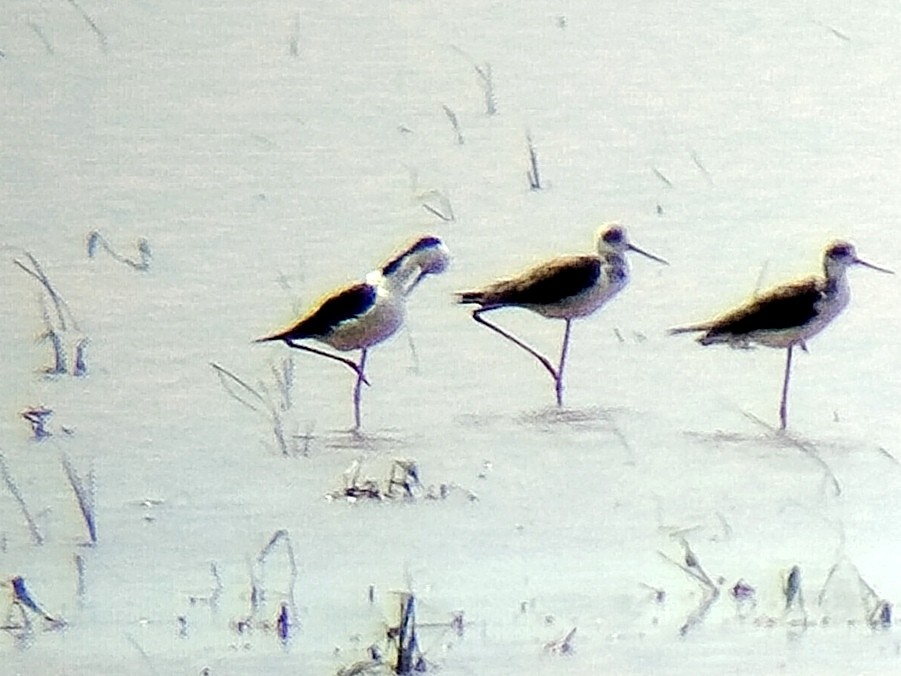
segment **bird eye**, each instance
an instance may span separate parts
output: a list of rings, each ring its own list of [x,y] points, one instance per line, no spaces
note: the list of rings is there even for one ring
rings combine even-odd
[[[851,246],[847,244],[842,243],[833,245],[829,250],[827,255],[831,258],[835,258],[837,259],[849,257],[853,255]]]
[[[616,244],[622,242],[624,238],[624,232],[621,228],[615,227],[609,229],[603,234],[602,239],[608,244]]]

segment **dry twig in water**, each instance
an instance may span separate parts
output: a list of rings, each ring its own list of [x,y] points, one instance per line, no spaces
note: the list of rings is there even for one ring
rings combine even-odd
[[[703,621],[712,606],[720,596],[718,587],[702,567],[698,559],[686,541],[683,538],[680,542],[684,550],[684,563],[677,562],[662,552],[658,552],[663,558],[679,568],[697,582],[702,588],[704,595],[697,609],[690,614],[679,630],[680,635],[684,636],[693,628]]]
[[[210,362],[210,366],[215,370],[221,384],[229,396],[251,410],[264,415],[272,427],[272,433],[282,454],[286,456],[295,455],[297,451],[296,444],[288,440],[294,438],[285,432],[284,415],[292,406],[292,398],[291,394],[294,376],[293,361],[288,357],[283,360],[280,368],[271,365],[271,372],[275,381],[279,396],[278,400],[274,402],[265,383],[259,382],[261,392],[227,369],[214,362]]]
[[[489,63],[479,64],[463,50],[455,45],[450,45],[453,49],[467,60],[472,66],[479,79],[480,85],[483,91],[486,115],[492,116],[496,114],[497,110],[495,97],[491,64]]]
[[[101,51],[105,53],[108,52],[108,46],[107,37],[103,31],[98,26],[92,17],[74,0],[68,0],[69,2],[76,10],[97,38]]]
[[[458,145],[464,145],[464,140],[459,123],[456,113],[451,108],[446,105],[442,105],[444,111],[454,131],[456,139]]]
[[[548,642],[544,644],[543,649],[545,652],[556,655],[569,655],[573,653],[574,649],[572,645],[572,641],[577,631],[577,627],[573,627],[565,636],[559,639]]]
[[[27,524],[33,540],[36,545],[43,545],[44,539],[32,515],[28,509],[24,499],[10,473],[4,456],[0,453],[0,473],[7,488],[18,504]]]
[[[742,414],[748,419],[772,433],[774,437],[785,445],[795,448],[812,459],[823,470],[825,477],[832,485],[836,497],[841,496],[842,490],[840,483],[830,467],[820,456],[816,448],[813,444],[797,439],[785,431],[779,430],[753,414],[743,411]]]
[[[49,374],[59,375],[68,372],[65,348],[62,335],[73,334],[75,361],[73,375],[82,376],[86,374],[84,351],[89,340],[83,335],[68,305],[53,286],[37,259],[28,250],[21,250],[27,262],[14,258],[12,263],[40,283],[45,293],[42,297],[42,316],[45,326],[45,331],[40,338],[50,341],[54,351],[54,366],[44,369]],[[52,317],[46,302],[48,297],[55,312],[55,319]]]
[[[94,474],[92,469],[87,476],[87,488],[67,457],[63,457],[62,462],[69,484],[75,494],[79,508],[86,526],[92,547],[97,543],[97,536],[94,497]]]
[[[527,132],[526,137],[529,160],[529,168],[527,172],[527,177],[529,184],[530,190],[535,191],[542,189],[541,179],[539,174],[537,154],[534,147],[531,135]]]
[[[152,255],[148,240],[142,237],[138,238],[137,245],[139,260],[134,260],[118,253],[112,248],[102,234],[95,230],[90,232],[87,239],[87,250],[89,258],[94,258],[98,249],[101,248],[107,252],[112,258],[118,262],[126,265],[137,271],[148,271]]]

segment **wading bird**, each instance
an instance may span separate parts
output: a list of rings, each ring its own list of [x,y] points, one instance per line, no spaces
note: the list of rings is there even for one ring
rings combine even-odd
[[[734,348],[748,348],[755,344],[788,350],[780,406],[780,429],[785,430],[787,423],[787,400],[793,349],[796,345],[807,351],[806,341],[826,327],[848,304],[851,295],[846,274],[848,267],[859,265],[882,272],[894,274],[890,270],[868,263],[858,258],[854,246],[846,241],[836,241],[826,247],[823,259],[824,274],[781,285],[754,297],[746,303],[708,322],[671,329],[670,334],[704,331],[698,342],[703,345],[725,343]]]
[[[290,327],[254,342],[283,341],[290,347],[326,357],[345,364],[358,375],[353,392],[355,431],[359,430],[361,423],[360,405],[362,383],[369,384],[364,372],[369,348],[390,338],[403,324],[406,308],[406,297],[426,275],[442,273],[450,263],[449,252],[441,240],[433,235],[419,238],[379,268],[369,273],[364,281],[344,287],[324,297]],[[306,339],[316,340],[342,352],[360,350],[359,362],[297,342]]]
[[[557,405],[563,406],[563,377],[573,319],[593,314],[627,285],[629,280],[629,267],[624,253],[632,251],[658,262],[668,264],[664,260],[637,247],[629,242],[625,229],[617,223],[602,225],[596,236],[597,254],[562,256],[546,261],[514,277],[494,282],[480,289],[457,293],[457,301],[462,304],[477,304],[482,306],[472,312],[473,319],[501,335],[537,359],[554,379]],[[563,319],[565,323],[560,359],[555,368],[548,358],[511,334],[483,317],[484,313],[506,307],[522,307],[547,318]]]

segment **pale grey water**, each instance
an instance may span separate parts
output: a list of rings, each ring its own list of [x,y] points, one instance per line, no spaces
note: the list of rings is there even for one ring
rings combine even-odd
[[[38,632],[24,648],[0,633],[0,650],[13,673],[189,673],[330,673],[358,659],[394,618],[391,591],[412,585],[422,599],[421,620],[441,622],[461,608],[471,623],[463,638],[433,630],[421,639],[443,673],[862,672],[897,669],[898,639],[865,629],[854,580],[835,591],[840,601],[819,609],[813,601],[837,555],[846,555],[881,596],[897,600],[898,465],[878,449],[898,456],[898,280],[854,270],[852,306],[797,359],[790,412],[792,432],[811,441],[842,485],[836,497],[814,460],[764,435],[742,412],[774,422],[783,358],[777,351],[731,352],[664,336],[666,327],[708,316],[745,297],[757,285],[816,270],[827,239],[847,236],[874,263],[901,268],[898,238],[897,8],[890,4],[759,6],[728,2],[689,10],[672,4],[539,3],[526,9],[479,3],[394,2],[365,8],[131,2],[107,9],[81,3],[109,37],[106,54],[72,7],[12,2],[0,12],[0,71],[5,103],[0,170],[0,244],[27,248],[38,257],[89,337],[88,378],[42,378],[49,348],[32,340],[41,330],[37,285],[4,256],[0,318],[0,448],[47,541],[34,547],[9,494],[0,494],[0,576],[23,575],[42,604],[68,621],[66,632]],[[409,237],[422,232],[440,233],[456,257],[450,271],[421,285],[409,305],[409,330],[372,352],[361,443],[343,433],[351,423],[349,370],[306,355],[295,355],[293,430],[311,434],[309,457],[281,458],[264,419],[228,397],[208,365],[213,360],[255,385],[288,350],[249,342],[287,321],[320,294],[366,273]],[[596,316],[575,324],[563,416],[552,411],[552,384],[538,365],[471,321],[450,294],[558,253],[589,251],[595,226],[616,217],[638,244],[670,260],[668,269],[636,258],[631,287]],[[270,631],[240,637],[230,625],[249,610],[249,561],[281,527],[289,531],[298,559],[299,631],[283,649]],[[415,458],[427,484],[457,483],[479,496],[474,503],[457,490],[446,501],[349,505],[325,500],[352,461],[362,457],[365,475],[385,476],[393,457]],[[773,629],[739,622],[725,593],[703,625],[680,641],[676,630],[698,602],[697,586],[657,554],[680,555],[668,532],[683,527],[707,569],[730,585],[743,576],[759,589],[758,616],[778,619]],[[99,544],[85,550],[82,524],[58,461],[63,454],[96,477]],[[793,639],[781,616],[781,576],[795,563],[805,572],[810,616],[833,621]],[[155,254],[148,274],[135,273],[104,255],[87,259],[84,239],[97,228],[121,251],[147,236]],[[559,348],[560,325],[512,311],[497,319],[551,354]],[[54,408],[51,440],[33,444],[18,412],[37,403]],[[423,210],[416,195],[433,188],[448,194],[457,220],[445,224]],[[492,66],[498,114],[488,118],[470,58]],[[546,190],[530,193],[525,180],[527,129],[535,141]],[[209,562],[218,565],[225,589],[218,613],[188,600],[210,592]],[[545,656],[541,646],[578,626],[573,657]],[[456,111],[465,142],[458,146],[441,105]],[[85,595],[76,595],[75,554],[86,561]],[[641,583],[668,590],[668,603],[657,608]],[[271,589],[285,589],[286,571],[273,563]],[[289,55],[289,40],[299,11],[298,57]],[[55,51],[49,55],[28,22],[39,25]],[[187,618],[187,638],[178,637],[178,616]]]

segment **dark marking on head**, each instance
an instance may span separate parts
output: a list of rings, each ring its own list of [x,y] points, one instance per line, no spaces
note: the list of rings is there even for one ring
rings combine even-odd
[[[835,259],[841,259],[855,256],[854,255],[854,249],[852,245],[846,242],[836,242],[829,247],[826,252],[827,257]]]
[[[609,245],[614,245],[622,243],[626,238],[625,232],[623,228],[619,226],[612,226],[602,234],[602,240]]]
[[[387,276],[392,274],[397,271],[404,259],[409,256],[427,249],[437,247],[443,244],[440,238],[433,236],[423,236],[384,265],[382,269],[382,274]]]

